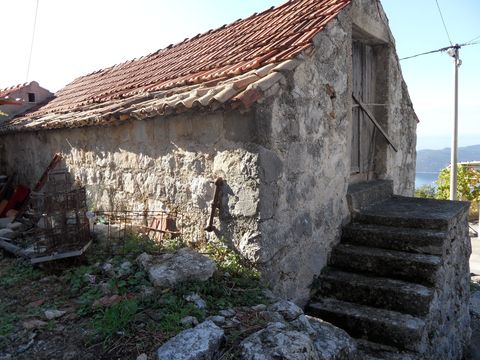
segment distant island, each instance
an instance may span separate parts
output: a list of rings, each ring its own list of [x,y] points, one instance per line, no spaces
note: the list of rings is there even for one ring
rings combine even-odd
[[[446,148],[439,150],[421,150],[417,151],[416,170],[417,173],[437,173],[450,164],[450,159],[451,153],[450,148]],[[458,162],[475,161],[480,161],[480,144],[471,146],[461,147],[458,150]]]

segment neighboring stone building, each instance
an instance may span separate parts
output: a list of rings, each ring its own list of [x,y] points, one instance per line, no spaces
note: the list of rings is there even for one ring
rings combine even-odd
[[[34,107],[45,103],[53,97],[53,93],[43,88],[36,82],[32,80],[32,82],[21,84],[0,90],[0,123],[9,119],[10,119],[19,114],[23,114],[28,110]]]
[[[71,173],[87,187],[90,205],[93,209],[120,209],[177,210],[184,216],[183,231],[186,240],[193,242],[216,238],[231,242],[243,255],[260,267],[266,280],[276,292],[304,304],[309,296],[309,286],[325,265],[332,248],[340,239],[341,227],[351,219],[346,197],[349,184],[371,179],[392,179],[395,194],[412,195],[414,188],[416,129],[417,120],[402,76],[393,38],[380,2],[372,0],[292,0],[280,6],[197,36],[143,57],[80,77],[56,93],[52,101],[35,111],[8,121],[1,127],[0,166],[5,171],[16,171],[21,182],[33,185],[55,152],[61,152]],[[204,229],[209,215],[214,188],[212,181],[219,176],[225,179],[219,218],[215,219],[216,232],[207,234]],[[391,141],[391,145],[352,98],[352,92],[375,117]]]

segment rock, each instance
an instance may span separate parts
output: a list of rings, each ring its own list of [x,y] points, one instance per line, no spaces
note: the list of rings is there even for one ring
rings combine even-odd
[[[148,254],[144,252],[145,253],[140,254],[136,259],[137,264],[142,268],[146,270],[146,269],[151,262],[153,258],[153,256]]]
[[[148,360],[148,358],[147,354],[143,353],[139,355],[136,359],[137,360]]]
[[[187,316],[183,318],[182,318],[180,322],[182,325],[186,326],[190,326],[190,327],[198,325],[198,323],[199,323],[197,318],[193,316]]]
[[[207,319],[213,321],[215,324],[220,325],[225,324],[225,322],[226,320],[224,316],[218,315],[214,315],[216,316],[211,316]]]
[[[189,302],[193,302],[196,308],[197,307],[199,309],[205,309],[207,308],[207,304],[206,303],[198,294],[194,293],[184,296],[184,299]]]
[[[251,335],[242,341],[240,345],[242,359],[247,360],[273,360],[275,359],[316,360],[320,359],[314,343],[308,334],[295,330],[290,330],[287,325],[277,322],[269,325],[264,329],[257,332]]]
[[[129,261],[125,261],[120,264],[120,265],[118,273],[119,273],[119,276],[123,276],[128,275],[132,273],[132,263]]]
[[[157,287],[169,287],[185,281],[205,281],[209,279],[216,270],[216,265],[211,259],[188,248],[183,248],[175,252],[153,257],[147,254],[142,254],[137,258],[137,262],[147,271],[150,282]]]
[[[356,343],[346,332],[320,319],[307,316],[306,317],[309,323],[314,332],[310,334],[320,358],[321,359],[352,359],[356,357],[357,348]]]
[[[114,267],[112,264],[107,262],[101,266],[101,269],[106,275],[111,276],[115,276],[115,272]]]
[[[37,319],[31,319],[33,320],[24,321],[22,324],[22,325],[25,329],[30,330],[40,328],[47,325],[48,323],[44,321]]]
[[[27,303],[27,307],[36,307],[41,306],[44,302],[44,300],[42,299],[38,299],[40,300],[33,301],[28,304]]]
[[[224,316],[222,317],[229,318],[235,316],[236,314],[235,310],[234,310],[230,308],[228,309],[224,309],[219,311],[219,315]]]
[[[85,274],[84,275],[84,280],[88,282],[89,284],[93,284],[92,285],[96,283],[96,276],[92,274],[87,274],[89,273]]]
[[[252,306],[251,309],[258,312],[265,311],[267,308],[268,307],[264,304],[257,304],[259,305]]]
[[[157,360],[201,360],[214,359],[225,340],[224,331],[211,321],[205,321],[194,328],[182,331],[161,346],[157,351]]]
[[[63,316],[66,312],[66,311],[57,310],[53,309],[49,309],[51,310],[45,310],[44,313],[45,317],[49,320],[55,319]]]
[[[66,352],[65,352],[62,359],[65,360],[71,360],[76,359],[78,355],[77,352],[73,351],[68,351]]]
[[[476,291],[471,294],[470,301],[470,312],[475,315],[479,317],[480,317],[480,291]]]
[[[94,301],[92,305],[93,308],[104,307],[110,306],[114,304],[118,303],[124,299],[125,298],[121,296],[116,294],[109,296],[105,296],[101,298]]]
[[[287,321],[292,321],[299,317],[299,316],[303,314],[303,312],[301,308],[300,308],[292,302],[285,300],[280,300],[280,301],[273,304],[269,307],[269,311],[276,312],[277,312],[282,315],[283,318]]]

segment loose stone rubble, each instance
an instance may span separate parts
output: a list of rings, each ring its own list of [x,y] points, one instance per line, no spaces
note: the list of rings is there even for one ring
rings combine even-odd
[[[211,321],[205,321],[194,328],[186,330],[178,334],[161,346],[157,352],[157,360],[193,360],[214,359],[225,339],[223,330],[216,325]]]
[[[148,274],[150,282],[157,287],[165,287],[174,286],[175,284],[187,281],[205,281],[209,279],[216,270],[216,265],[212,260],[205,256],[200,254],[189,248],[184,248],[175,252],[158,256],[154,256],[143,253],[137,258],[137,262]]]
[[[241,359],[246,360],[293,359],[298,360],[332,359],[330,360],[354,359],[357,353],[355,341],[345,332],[322,320],[306,316],[300,308],[290,301],[282,300],[264,309],[264,304],[252,306],[250,310],[257,313],[259,317],[268,320],[264,328],[252,334],[242,341],[240,345],[240,353]],[[159,348],[157,354],[158,359],[167,360],[171,359],[182,360],[198,360],[215,359],[215,355],[222,354],[222,345],[225,338],[224,326],[226,330],[239,322],[233,309],[219,312],[234,317],[227,320],[224,316],[218,315],[209,317],[206,321],[191,329],[185,330],[177,335]],[[190,324],[193,319],[186,318],[182,320]]]

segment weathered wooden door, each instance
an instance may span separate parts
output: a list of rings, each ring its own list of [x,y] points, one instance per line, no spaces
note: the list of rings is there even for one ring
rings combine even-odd
[[[364,112],[353,101],[352,116],[352,137],[351,170],[351,174],[364,174],[367,180],[372,175],[375,167],[375,127]],[[353,93],[355,97],[365,104],[371,104],[375,103],[375,92],[376,74],[375,59],[372,46],[354,40],[352,50],[353,84]]]

